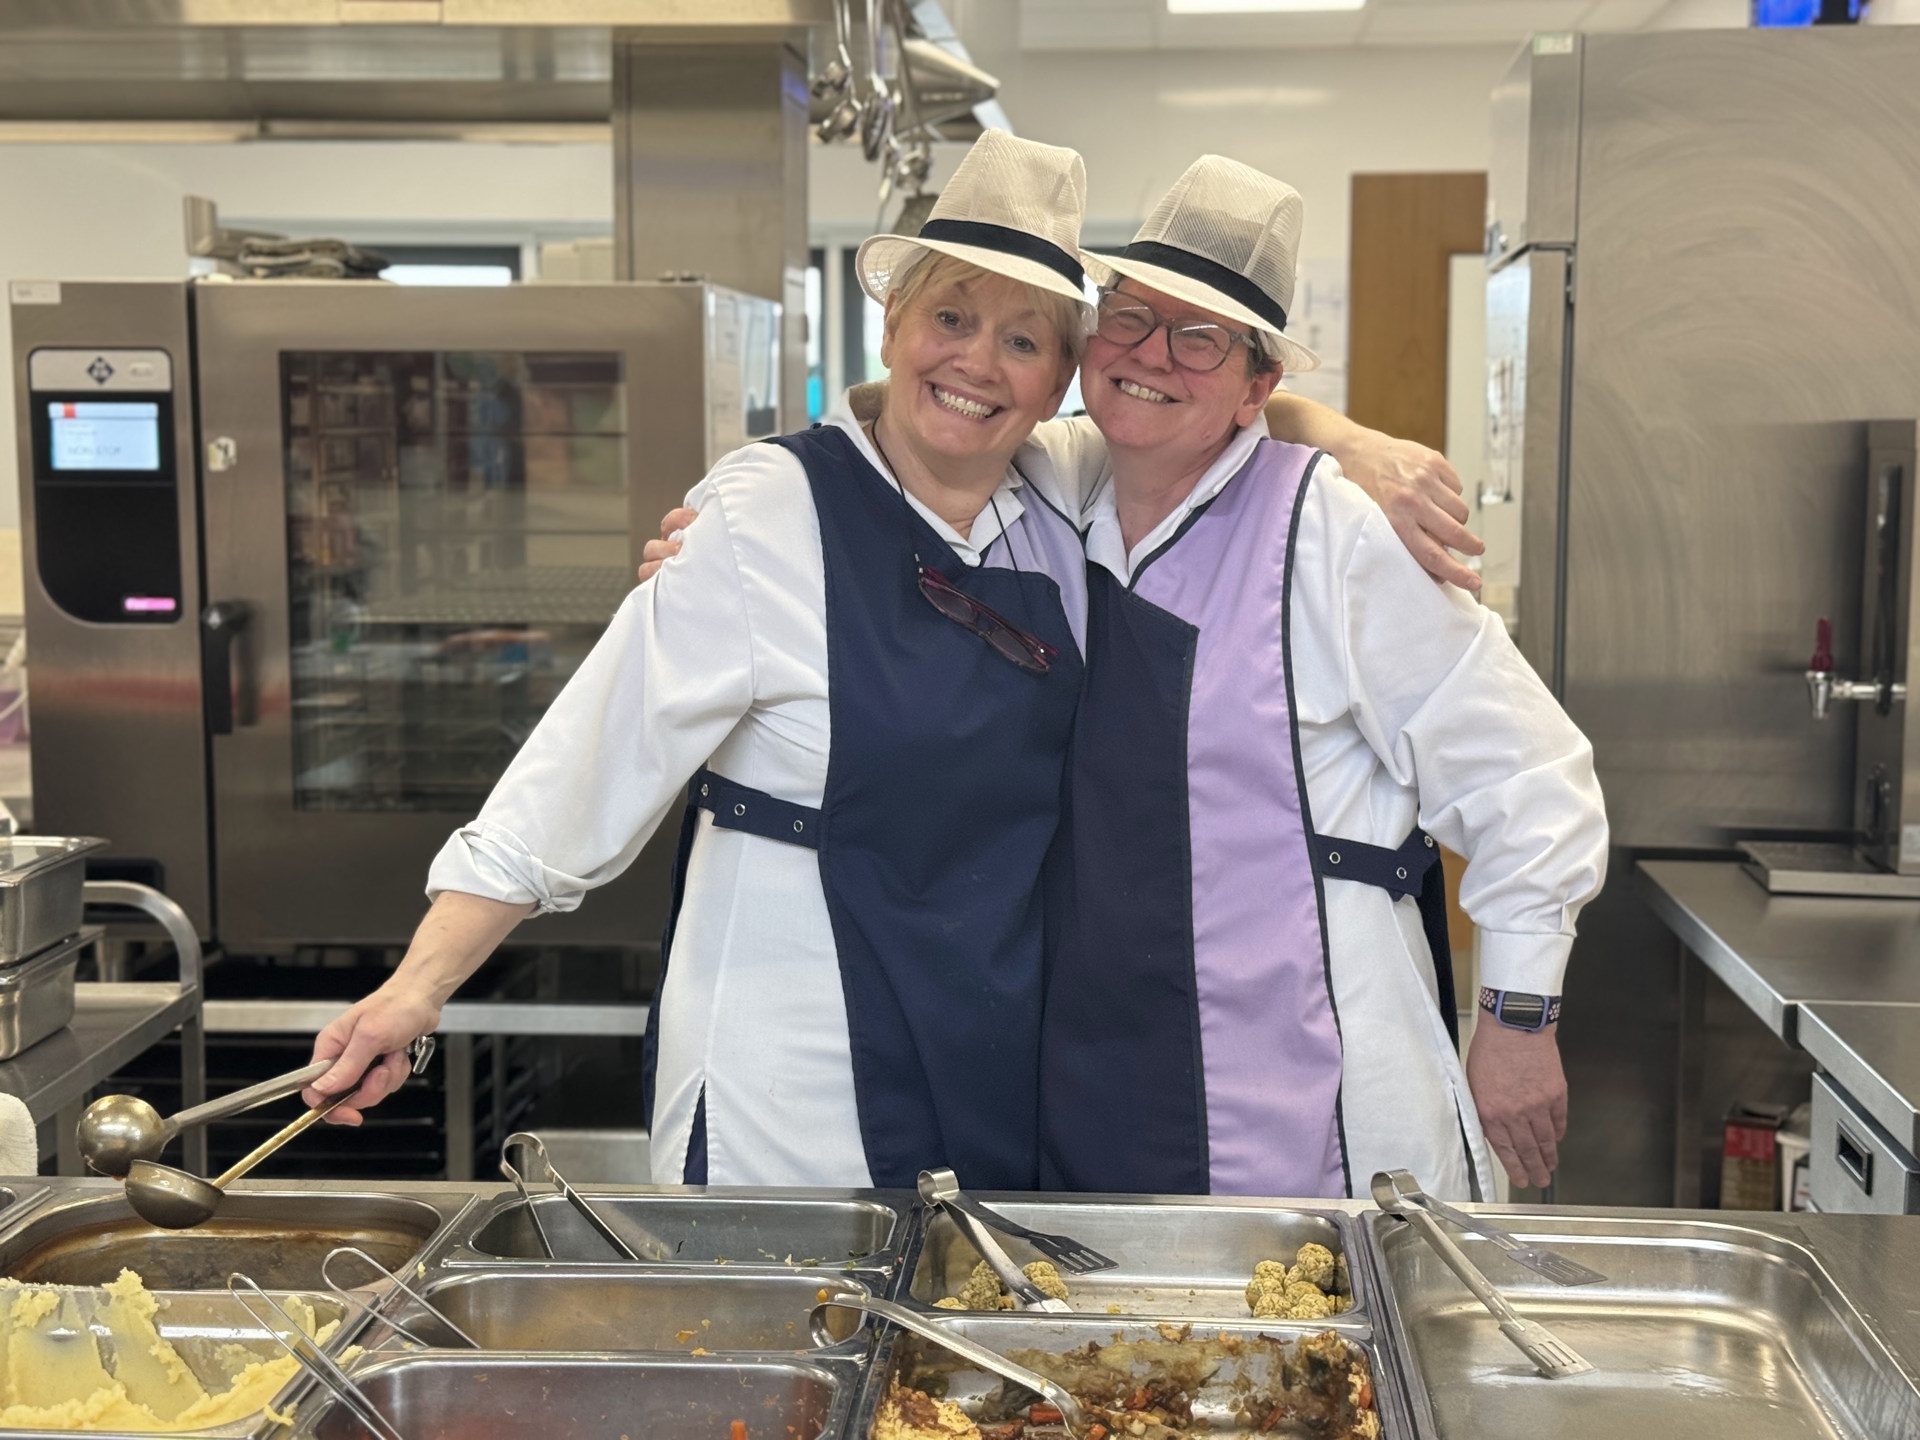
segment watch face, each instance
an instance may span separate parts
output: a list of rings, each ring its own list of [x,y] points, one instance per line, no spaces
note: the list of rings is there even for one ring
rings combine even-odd
[[[1501,1022],[1516,1028],[1538,1029],[1544,1021],[1546,1004],[1545,997],[1514,992],[1508,992],[1502,996],[1497,1017]]]

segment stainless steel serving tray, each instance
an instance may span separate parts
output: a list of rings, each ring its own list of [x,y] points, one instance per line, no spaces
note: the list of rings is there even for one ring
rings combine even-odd
[[[1019,1351],[1036,1351],[1061,1354],[1092,1344],[1164,1339],[1168,1330],[1190,1329],[1197,1341],[1220,1336],[1246,1341],[1262,1339],[1293,1341],[1331,1330],[1368,1357],[1383,1440],[1410,1440],[1413,1432],[1404,1401],[1401,1377],[1364,1321],[1349,1321],[1344,1315],[1329,1323],[1248,1322],[1232,1325],[1197,1323],[1174,1327],[1172,1322],[1102,1321],[1089,1317],[1027,1312],[992,1315],[940,1311],[938,1324],[1017,1359]],[[845,1440],[870,1440],[875,1412],[894,1378],[910,1378],[922,1357],[942,1354],[930,1342],[887,1328],[882,1334]],[[1237,1383],[1236,1361],[1228,1361],[1194,1398],[1195,1428],[1217,1437],[1288,1436],[1289,1430],[1262,1432],[1252,1429],[1245,1411],[1246,1387]],[[951,1356],[938,1363],[945,1376],[947,1397],[976,1415],[983,1401],[1001,1390],[1002,1382]]]
[[[269,1290],[325,1291],[319,1263],[337,1245],[358,1245],[395,1270],[423,1258],[473,1199],[458,1191],[393,1194],[340,1190],[235,1190],[228,1195],[215,1219],[191,1230],[167,1231],[148,1226],[131,1212],[118,1183],[103,1181],[65,1182],[53,1198],[30,1210],[0,1235],[0,1275],[36,1283],[94,1285],[112,1282],[123,1268],[135,1269],[152,1290],[224,1291],[227,1274],[238,1269]]]
[[[1738,1224],[1609,1216],[1502,1214],[1499,1221],[1523,1238],[1540,1240],[1609,1276],[1606,1283],[1564,1290],[1511,1263],[1492,1244],[1463,1233],[1454,1237],[1523,1315],[1543,1322],[1596,1367],[1593,1373],[1561,1380],[1543,1380],[1498,1332],[1492,1319],[1408,1226],[1387,1216],[1371,1216],[1381,1261],[1383,1322],[1406,1368],[1403,1378],[1419,1433],[1430,1440],[1477,1440],[1545,1436],[1568,1440],[1685,1436],[1687,1440],[1867,1440],[1920,1435],[1920,1393],[1808,1249],[1787,1239]]]
[[[36,1043],[70,1024],[76,1009],[75,979],[79,957],[91,937],[76,933],[25,960],[0,965],[0,1061],[11,1060]]]
[[[982,1200],[1007,1218],[1041,1231],[1064,1233],[1117,1261],[1114,1269],[1083,1275],[1063,1274],[1073,1307],[1090,1315],[1253,1323],[1244,1291],[1258,1262],[1275,1259],[1291,1265],[1300,1246],[1311,1241],[1347,1257],[1356,1306],[1338,1319],[1370,1317],[1364,1233],[1356,1217],[1337,1211],[1211,1197],[1191,1200],[1151,1198],[1024,1199],[982,1196]],[[911,1251],[901,1298],[924,1309],[943,1296],[956,1295],[980,1257],[948,1217],[940,1213],[924,1220]],[[1018,1263],[1046,1258],[1024,1241],[996,1235]]]
[[[595,1354],[532,1354],[429,1351],[357,1361],[350,1372],[366,1394],[409,1440],[457,1437],[461,1440],[614,1440],[726,1440],[735,1421],[744,1422],[748,1440],[809,1440],[840,1435],[857,1398],[858,1371],[843,1362],[774,1357],[691,1357],[646,1359]],[[367,1431],[337,1406],[321,1407],[317,1395],[303,1404],[297,1435],[315,1440],[362,1440]]]
[[[891,1272],[897,1264],[908,1233],[911,1203],[907,1196],[870,1192],[792,1192],[718,1189],[682,1192],[582,1186],[582,1191],[607,1223],[629,1243],[644,1263],[680,1266],[781,1266],[801,1269]],[[483,1207],[462,1230],[459,1245],[446,1257],[450,1265],[545,1261],[524,1205],[510,1190]],[[560,1261],[570,1264],[628,1264],[560,1196],[538,1193],[533,1202]]]
[[[807,1321],[823,1291],[872,1290],[845,1272],[726,1269],[647,1270],[554,1265],[435,1272],[425,1285],[424,1297],[487,1350],[592,1352],[749,1353],[816,1350]],[[863,1357],[870,1339],[862,1316],[846,1309],[829,1313],[837,1340],[832,1353]],[[394,1312],[407,1329],[427,1342],[454,1344],[411,1305]]]
[[[105,847],[105,840],[86,837],[0,836],[0,965],[12,964],[80,930],[84,911],[83,891],[86,854]]]

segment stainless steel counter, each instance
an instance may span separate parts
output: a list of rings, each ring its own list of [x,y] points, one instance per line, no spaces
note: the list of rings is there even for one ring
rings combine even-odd
[[[1920,1154],[1920,1005],[1818,1002],[1802,1006],[1798,1027],[1799,1043],[1874,1120],[1911,1154]]]
[[[1920,1004],[1920,901],[1770,895],[1735,862],[1643,861],[1637,878],[1650,905],[1691,951],[1782,1039],[1798,1045],[1800,1007],[1817,1002]]]

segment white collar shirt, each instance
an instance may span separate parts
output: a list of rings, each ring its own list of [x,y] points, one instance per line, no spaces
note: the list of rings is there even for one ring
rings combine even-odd
[[[1210,502],[1242,468],[1258,444],[1270,435],[1263,415],[1236,433],[1186,497],[1130,550],[1125,544],[1109,469],[1101,476],[1090,496],[1083,517],[1088,558],[1113,573],[1122,583],[1129,583],[1140,564],[1173,537],[1195,511]]]

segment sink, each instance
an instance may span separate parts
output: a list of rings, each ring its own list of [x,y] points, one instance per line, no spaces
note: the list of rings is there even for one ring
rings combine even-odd
[[[1244,1292],[1258,1261],[1277,1260],[1290,1264],[1303,1243],[1321,1243],[1337,1256],[1347,1251],[1346,1219],[1336,1213],[1284,1207],[1154,1202],[1034,1202],[993,1200],[990,1207],[1007,1218],[1044,1232],[1063,1233],[1118,1262],[1113,1269],[1085,1275],[1063,1274],[1075,1310],[1164,1318],[1240,1320],[1251,1319]],[[924,1305],[959,1292],[980,1257],[946,1214],[930,1220],[913,1270],[910,1297]],[[1012,1237],[996,1236],[1018,1263],[1045,1258],[1039,1251]],[[1355,1317],[1368,1313],[1363,1294],[1356,1294]]]
[[[1595,1373],[1559,1380],[1542,1379],[1501,1335],[1487,1313],[1408,1225],[1375,1216],[1392,1321],[1402,1335],[1416,1411],[1425,1390],[1425,1432],[1442,1440],[1493,1440],[1550,1435],[1565,1440],[1684,1436],[1689,1440],[1865,1440],[1920,1433],[1920,1395],[1808,1250],[1786,1238],[1736,1224],[1606,1217],[1514,1215],[1499,1218],[1520,1237],[1539,1240],[1610,1277],[1603,1283],[1564,1290],[1518,1267],[1487,1242],[1456,1232],[1454,1238],[1526,1317],[1541,1321],[1595,1366]]]
[[[644,1261],[675,1264],[791,1265],[823,1269],[858,1263],[865,1269],[888,1265],[901,1216],[886,1204],[860,1199],[794,1199],[742,1196],[587,1193],[591,1205]],[[614,1249],[560,1196],[540,1194],[533,1202],[562,1262],[621,1261]],[[545,1259],[524,1205],[510,1194],[479,1225],[470,1242],[472,1249],[487,1256],[518,1259]]]
[[[529,1268],[461,1273],[431,1285],[425,1297],[488,1350],[742,1352],[814,1349],[808,1319],[822,1289],[866,1289],[833,1272],[761,1274],[735,1273],[635,1273],[592,1268]],[[838,1308],[828,1313],[837,1340],[846,1340],[863,1329],[859,1313]],[[434,1339],[432,1322],[403,1317],[403,1322],[424,1339]]]
[[[116,1185],[43,1205],[0,1239],[0,1275],[36,1283],[95,1285],[111,1283],[123,1268],[134,1269],[152,1291],[224,1290],[228,1273],[240,1270],[268,1290],[326,1290],[319,1266],[329,1250],[342,1245],[358,1246],[392,1270],[412,1261],[467,1199],[459,1194],[429,1199],[333,1191],[296,1193],[241,1191],[228,1195],[215,1219],[187,1231],[166,1231],[148,1225],[133,1214]]]
[[[474,1354],[413,1353],[356,1366],[352,1374],[363,1391],[403,1436],[471,1440],[614,1440],[725,1440],[735,1420],[744,1422],[748,1440],[814,1440],[838,1419],[846,1386],[842,1376],[822,1366],[793,1361],[707,1359],[637,1360],[504,1354]],[[368,1431],[337,1405],[319,1413],[302,1434],[318,1440],[360,1440]]]

